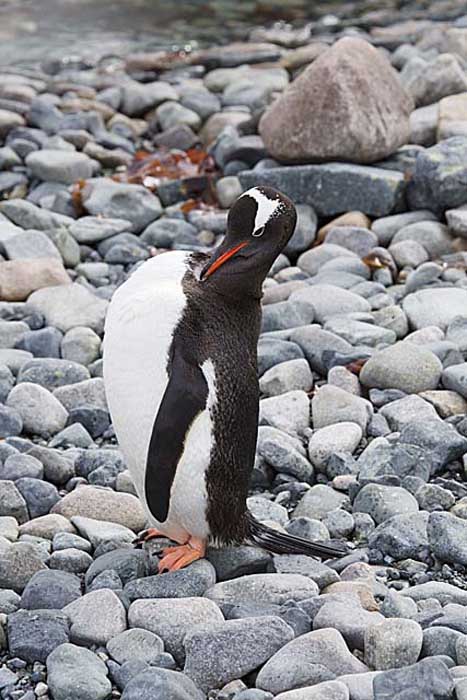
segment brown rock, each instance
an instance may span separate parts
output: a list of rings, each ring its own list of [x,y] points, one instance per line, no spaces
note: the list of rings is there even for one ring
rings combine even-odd
[[[148,127],[148,123],[146,120],[137,118],[131,118],[121,113],[117,113],[111,118],[107,124],[108,128],[112,130],[115,126],[117,132],[119,126],[128,127],[133,133],[135,137],[140,136],[145,132]]]
[[[204,125],[199,134],[202,141],[205,145],[208,145],[215,140],[220,132],[227,126],[237,126],[243,122],[248,121],[251,117],[249,113],[245,112],[229,112],[216,113],[210,116]]]
[[[329,48],[329,44],[319,41],[314,42],[296,49],[287,53],[280,61],[280,65],[289,70],[292,71],[302,67],[308,65],[318,58],[321,54]]]
[[[215,46],[210,48],[192,52],[189,56],[189,62],[192,64],[199,64],[204,65],[209,69],[220,67],[232,67],[247,64],[260,63],[279,60],[283,53],[283,49],[274,44],[264,42],[260,43],[250,42],[236,42],[223,46]]]
[[[439,102],[439,113],[437,129],[436,141],[440,141],[455,136],[467,136],[467,92],[455,95],[451,95],[444,98]]]
[[[21,115],[11,111],[7,110],[0,109],[0,136],[3,137],[13,128],[19,126],[25,126],[25,120]]]
[[[189,54],[182,52],[157,51],[153,52],[141,52],[129,54],[126,59],[125,67],[128,72],[169,70],[170,69],[185,65],[189,62]]]
[[[367,582],[353,581],[339,581],[326,586],[322,591],[322,593],[355,593],[359,598],[363,608],[370,611],[379,611],[379,606],[373,594],[371,587]]]
[[[85,485],[77,488],[68,494],[52,507],[51,512],[60,514],[69,519],[75,516],[81,516],[97,520],[117,523],[137,532],[143,529],[146,521],[140,501],[133,495],[95,486]]]
[[[108,105],[98,100],[83,98],[70,98],[62,100],[60,106],[63,111],[74,113],[82,111],[95,111],[99,113],[106,122],[115,114],[115,110]]]
[[[349,211],[337,217],[324,226],[319,229],[316,241],[318,243],[323,242],[328,232],[333,228],[341,226],[350,226],[369,229],[371,225],[371,220],[364,213],[357,211]]]
[[[52,258],[39,258],[35,259],[20,259],[0,263],[0,301],[24,301],[33,292],[41,288],[72,283],[65,269],[59,260]]]
[[[429,20],[410,20],[392,24],[389,26],[375,26],[371,28],[370,33],[372,37],[377,43],[391,49],[395,49],[402,43],[413,43],[419,39],[435,25]]]
[[[339,160],[361,163],[370,163],[383,159],[407,142],[409,134],[409,116],[414,104],[402,87],[397,74],[385,56],[362,39],[346,38],[340,40],[313,62],[284,92],[270,107],[262,117],[259,126],[259,132],[272,157],[285,162],[315,162]]]
[[[28,535],[38,537],[45,539],[52,540],[55,535],[61,532],[72,533],[76,534],[76,530],[67,518],[61,515],[52,513],[49,513],[42,516],[37,517],[22,524],[19,529],[20,535]]]
[[[440,416],[444,419],[454,415],[463,415],[467,413],[467,402],[461,395],[456,392],[448,390],[431,390],[429,391],[421,392],[420,397],[432,404],[435,408]]]

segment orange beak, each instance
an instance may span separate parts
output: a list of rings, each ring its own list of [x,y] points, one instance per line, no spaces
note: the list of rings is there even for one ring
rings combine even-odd
[[[217,259],[213,262],[204,274],[203,277],[205,279],[208,277],[218,269],[228,260],[233,257],[236,253],[247,245],[248,245],[248,242],[242,242],[224,253]]]

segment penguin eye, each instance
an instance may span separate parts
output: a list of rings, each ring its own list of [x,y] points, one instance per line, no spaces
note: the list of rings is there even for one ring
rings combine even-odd
[[[264,232],[266,227],[264,225],[252,233],[253,238],[254,237],[258,237],[262,236]]]

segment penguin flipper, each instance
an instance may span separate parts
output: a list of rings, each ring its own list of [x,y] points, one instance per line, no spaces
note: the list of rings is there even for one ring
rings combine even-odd
[[[169,381],[155,420],[147,455],[145,479],[145,490],[148,507],[158,522],[163,523],[168,515],[170,503],[170,494],[179,461],[183,453],[186,437],[194,420],[206,406],[208,395],[208,384],[200,367],[183,353],[174,341]]]
[[[349,553],[349,550],[342,546],[314,542],[292,535],[275,530],[258,521],[249,511],[247,515],[248,539],[254,544],[270,552],[277,554],[304,554],[310,556],[318,557],[322,559],[339,558]]]

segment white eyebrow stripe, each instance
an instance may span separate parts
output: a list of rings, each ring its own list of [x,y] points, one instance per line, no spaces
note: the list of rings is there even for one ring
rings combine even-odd
[[[281,204],[280,198],[273,200],[262,193],[258,188],[254,187],[247,191],[242,196],[248,196],[254,199],[257,203],[257,210],[253,230],[255,231],[265,225],[276,211]]]

